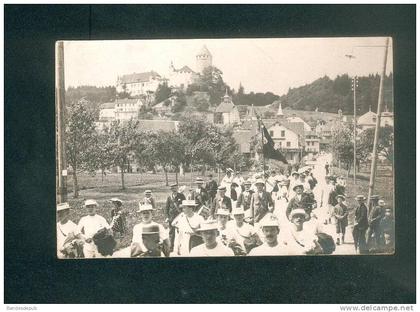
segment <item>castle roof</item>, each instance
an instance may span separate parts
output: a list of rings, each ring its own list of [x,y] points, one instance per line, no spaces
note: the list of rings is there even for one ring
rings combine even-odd
[[[198,51],[197,55],[207,55],[211,56],[212,55],[208,49],[207,49],[206,45],[203,45],[203,46],[199,52]]]
[[[195,73],[191,68],[187,66],[183,66],[181,69],[177,69],[174,71],[178,72],[182,72]]]
[[[130,83],[143,82],[147,82],[153,79],[157,78],[161,78],[161,77],[158,73],[154,71],[150,71],[150,72],[137,73],[127,74],[120,77],[119,78],[119,82],[122,83]]]
[[[216,113],[230,113],[235,107],[234,103],[231,101],[224,101],[219,104],[219,105],[216,109]]]

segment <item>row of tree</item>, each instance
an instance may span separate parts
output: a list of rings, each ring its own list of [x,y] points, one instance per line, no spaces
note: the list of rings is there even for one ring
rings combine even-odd
[[[112,168],[119,167],[121,174],[121,187],[125,189],[124,174],[129,171],[133,161],[142,168],[153,169],[159,166],[165,171],[166,182],[168,186],[168,171],[172,170],[178,173],[181,167],[185,169],[194,167],[219,169],[228,167],[242,167],[247,165],[245,158],[239,151],[239,147],[235,142],[232,131],[217,127],[203,120],[194,118],[184,119],[180,122],[178,131],[165,132],[161,131],[154,132],[143,129],[139,120],[132,120],[125,122],[115,121],[100,131],[96,130],[94,113],[88,109],[86,102],[80,101],[69,106],[67,113],[66,128],[66,149],[67,161],[72,173],[74,197],[78,197],[78,182],[77,175],[81,172],[87,172],[94,173],[99,171],[103,174]]]
[[[349,172],[353,166],[354,158],[354,137],[353,130],[350,126],[347,126],[336,129],[333,133],[331,145],[331,149],[334,159],[341,162]],[[363,164],[370,163],[373,148],[375,132],[375,128],[369,128],[360,133],[356,139],[356,161],[357,171],[360,171],[360,166]],[[380,127],[378,142],[378,154],[391,163],[394,161],[394,129],[390,126]]]

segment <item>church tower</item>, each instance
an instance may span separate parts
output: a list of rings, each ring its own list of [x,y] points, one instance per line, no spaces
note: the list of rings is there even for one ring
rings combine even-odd
[[[196,57],[196,66],[197,72],[201,74],[206,67],[212,66],[212,56],[210,52],[207,48],[205,44],[197,54]]]

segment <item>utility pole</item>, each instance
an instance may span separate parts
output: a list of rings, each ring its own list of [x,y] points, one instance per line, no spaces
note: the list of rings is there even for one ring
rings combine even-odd
[[[65,137],[65,94],[64,71],[64,43],[60,41],[56,43],[56,80],[55,91],[56,113],[56,139],[57,173],[58,177],[57,186],[57,202],[62,203],[67,201],[67,165],[66,160]]]
[[[357,154],[356,150],[357,146],[356,147],[357,133],[357,116],[356,111],[357,113],[356,96],[356,90],[358,86],[358,77],[354,76],[352,83],[353,94],[354,108],[354,153],[353,158],[354,156],[353,167],[353,182],[355,186],[356,184],[356,174]]]
[[[380,78],[380,82],[377,112],[376,123],[374,141],[373,152],[373,156],[371,168],[370,180],[369,184],[368,201],[368,209],[370,209],[370,198],[373,193],[374,189],[374,184],[376,175],[377,159],[377,148],[380,129],[380,125],[381,117],[383,102],[383,88],[386,71],[387,58],[389,41],[389,36],[386,39],[382,70]]]

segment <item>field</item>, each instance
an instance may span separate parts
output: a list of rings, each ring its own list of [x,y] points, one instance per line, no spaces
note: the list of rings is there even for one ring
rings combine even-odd
[[[126,190],[121,190],[121,179],[120,174],[109,174],[102,180],[100,175],[92,176],[85,174],[80,174],[78,178],[80,186],[79,199],[74,199],[71,191],[72,181],[71,176],[68,181],[69,189],[68,200],[72,208],[70,217],[73,222],[77,223],[81,217],[86,214],[83,205],[84,199],[96,199],[99,205],[98,213],[104,217],[110,222],[111,219],[110,212],[113,207],[109,199],[113,197],[117,197],[124,201],[124,207],[129,213],[127,218],[128,232],[121,240],[120,246],[124,247],[129,245],[132,237],[132,227],[139,222],[139,217],[136,212],[138,209],[138,202],[143,199],[145,189],[151,189],[158,207],[154,213],[154,220],[160,223],[164,222],[163,208],[167,197],[170,193],[169,186],[165,186],[165,177],[163,173],[151,174],[150,173],[144,174],[133,173],[125,175]],[[378,194],[392,207],[394,186],[392,177],[388,170],[380,170],[375,185],[375,193]],[[354,186],[352,177],[347,178],[347,187],[346,192],[348,196],[348,202],[351,207],[355,205],[354,197],[358,194],[363,194],[367,197],[368,189],[368,173],[362,172],[358,177]],[[191,180],[191,174],[187,173],[184,177],[179,177],[179,186],[183,185],[187,186],[187,192],[190,185],[190,181],[195,179],[198,174],[194,174]],[[175,174],[168,174],[169,185],[175,181]],[[335,174],[344,173],[337,168],[332,168]],[[246,172],[243,177],[247,177]],[[218,175],[214,175],[216,179]]]

